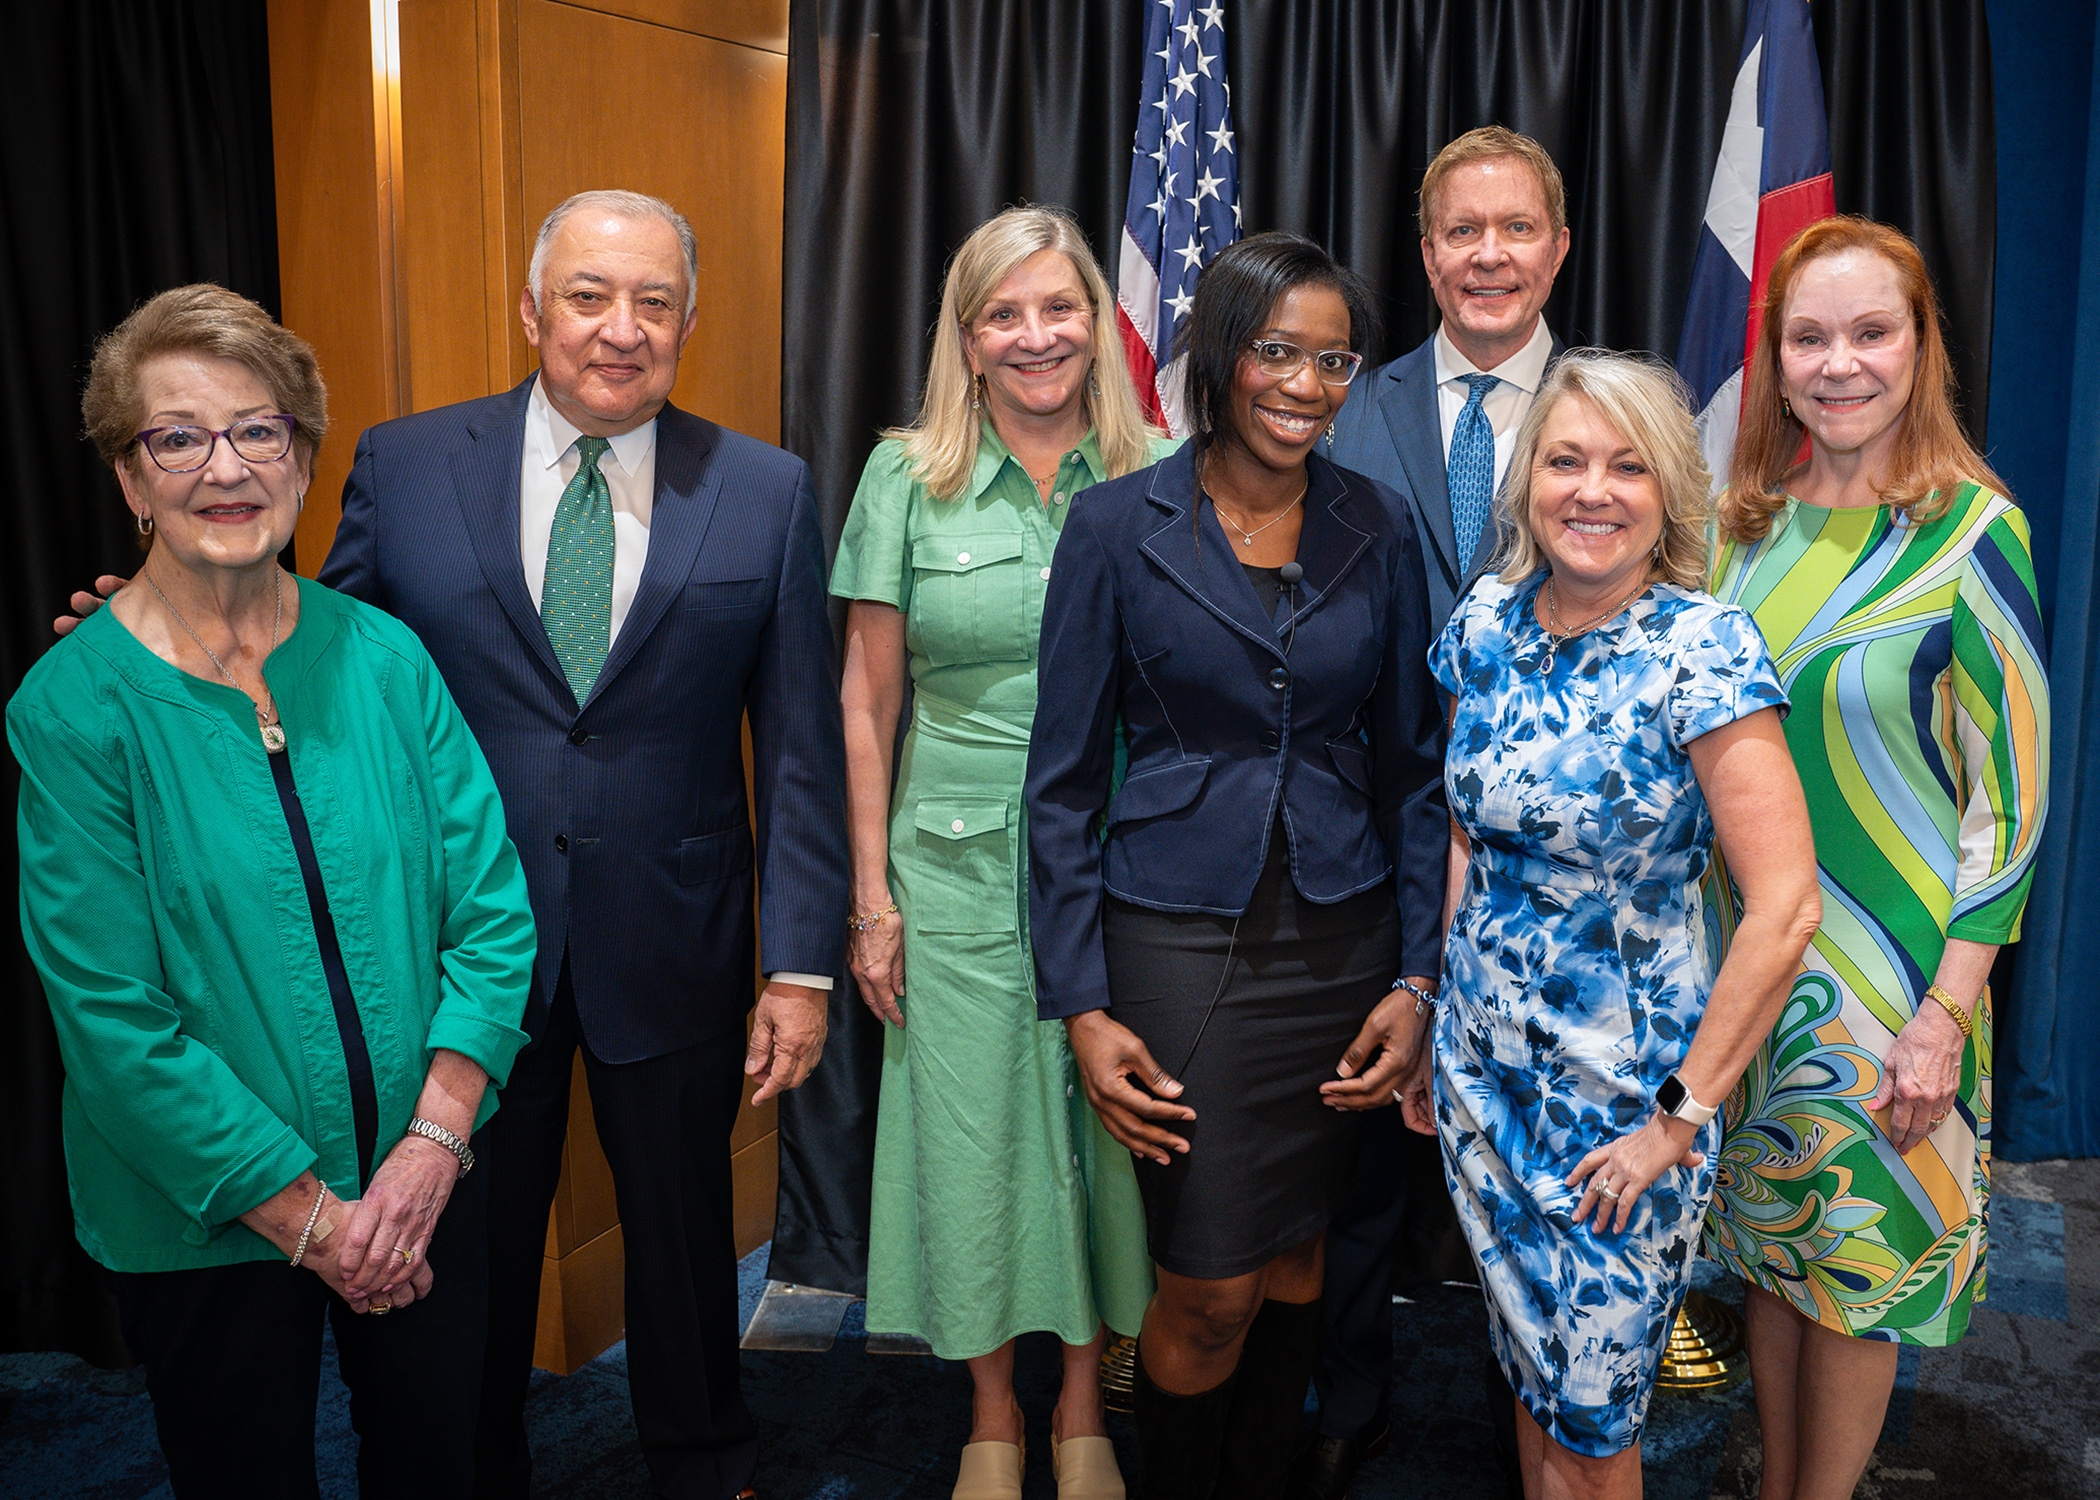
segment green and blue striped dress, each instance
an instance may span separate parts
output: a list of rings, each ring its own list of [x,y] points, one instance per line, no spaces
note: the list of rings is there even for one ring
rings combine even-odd
[[[1812,814],[1824,919],[1775,1029],[1728,1101],[1718,1183],[1706,1224],[1707,1253],[1824,1326],[1861,1337],[1939,1346],[1959,1339],[1984,1288],[1991,1104],[1989,995],[1979,1004],[1975,1039],[1966,1047],[1955,1109],[1905,1158],[1867,1108],[1894,1038],[1923,1001],[1949,937],[1999,945],[2017,938],[2046,803],[2048,715],[2039,614],[2026,520],[2010,499],[1965,483],[1943,516],[1915,525],[1887,506],[1830,510],[1788,499],[1764,540],[1717,550],[1713,593],[1750,611],[1765,636],[1793,707],[1784,727]],[[1709,900],[1725,943],[1736,902]]]

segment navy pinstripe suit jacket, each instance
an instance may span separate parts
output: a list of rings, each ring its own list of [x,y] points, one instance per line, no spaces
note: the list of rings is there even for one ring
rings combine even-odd
[[[384,423],[360,438],[323,582],[402,618],[428,647],[490,762],[526,872],[539,939],[532,1015],[541,1013],[567,953],[580,1023],[593,1052],[613,1063],[661,1056],[739,1028],[753,1000],[752,881],[760,891],[758,964],[766,971],[836,972],[848,895],[841,731],[820,537],[808,467],[796,457],[667,405],[659,415],[648,556],[631,609],[587,700],[579,708],[530,598],[520,557],[518,486],[529,381],[510,392]],[[755,858],[740,736],[746,712],[752,729],[757,836]]]

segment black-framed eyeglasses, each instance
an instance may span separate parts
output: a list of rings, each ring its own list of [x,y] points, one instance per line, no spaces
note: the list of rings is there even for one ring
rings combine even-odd
[[[283,458],[290,447],[297,419],[287,413],[247,417],[226,429],[214,430],[183,423],[143,430],[134,436],[157,466],[167,473],[187,473],[202,467],[209,461],[217,440],[224,437],[240,457],[251,462],[268,462]]]
[[[1255,339],[1248,345],[1263,376],[1278,380],[1291,378],[1309,361],[1313,362],[1318,379],[1325,385],[1345,387],[1350,384],[1364,360],[1362,355],[1346,350],[1309,351],[1291,342],[1274,339]]]

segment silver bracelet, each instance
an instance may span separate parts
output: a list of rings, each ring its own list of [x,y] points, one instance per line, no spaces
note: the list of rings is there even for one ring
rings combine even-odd
[[[450,1151],[459,1161],[461,1178],[471,1171],[476,1161],[467,1141],[457,1134],[434,1122],[422,1117],[415,1117],[406,1125],[407,1132],[430,1140]]]
[[[1415,1015],[1420,1016],[1426,1014],[1438,1004],[1438,994],[1426,990],[1403,977],[1394,981],[1393,990],[1404,990],[1414,996],[1416,1002]]]
[[[320,1214],[327,1189],[325,1183],[317,1183],[317,1190],[307,1219],[289,1263],[291,1267],[298,1268],[301,1264]]]

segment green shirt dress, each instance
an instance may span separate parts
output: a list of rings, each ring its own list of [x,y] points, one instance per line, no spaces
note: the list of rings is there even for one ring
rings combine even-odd
[[[904,921],[905,1027],[886,1032],[875,1154],[866,1318],[870,1331],[918,1335],[949,1360],[982,1356],[1024,1332],[1051,1330],[1068,1344],[1085,1344],[1101,1324],[1134,1335],[1154,1285],[1130,1155],[1100,1127],[1081,1086],[1062,1024],[1036,1020],[1027,929],[1022,787],[1035,704],[1038,632],[1056,542],[1072,503],[1107,474],[1092,433],[1062,459],[1048,504],[986,422],[974,472],[957,500],[939,502],[912,478],[901,442],[883,441],[869,459],[848,516],[831,585],[835,596],[891,604],[905,614],[914,714],[896,769],[890,828],[890,885]]]

